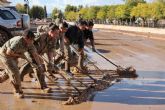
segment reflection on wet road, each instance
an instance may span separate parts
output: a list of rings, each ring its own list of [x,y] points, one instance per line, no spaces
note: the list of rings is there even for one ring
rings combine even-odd
[[[123,79],[121,82],[117,83],[108,89],[97,94],[95,96],[93,100],[97,102],[104,102],[117,103],[133,105],[161,105],[165,104],[165,72],[152,72],[139,71],[138,74],[140,76],[136,79],[135,80],[131,79]]]

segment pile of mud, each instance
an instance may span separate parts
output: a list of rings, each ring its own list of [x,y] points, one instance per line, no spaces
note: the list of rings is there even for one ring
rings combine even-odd
[[[126,78],[137,78],[138,76],[137,74],[133,72],[132,74],[117,74],[117,71],[112,71],[111,72],[111,74],[107,73],[103,75],[103,77],[99,80],[93,79],[95,80],[93,84],[92,84],[84,90],[83,90],[79,96],[73,97],[69,97],[69,99],[65,102],[62,104],[69,105],[78,104],[84,102],[88,100],[91,95],[95,92],[101,91],[108,88],[114,84],[115,83],[119,81],[120,81],[120,79],[125,77]],[[113,75],[112,73],[113,72]]]

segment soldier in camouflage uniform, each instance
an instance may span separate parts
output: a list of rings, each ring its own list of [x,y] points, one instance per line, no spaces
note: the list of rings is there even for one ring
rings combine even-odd
[[[55,59],[55,62],[58,63],[60,63],[58,62],[62,59],[60,58],[63,58],[64,54],[64,38],[65,32],[66,32],[68,28],[68,24],[66,22],[62,22],[64,23],[59,24],[59,31],[60,29],[59,36],[57,42],[57,47],[55,48],[57,48],[56,52],[57,52]]]
[[[50,74],[50,76],[54,77],[56,81],[57,78],[56,78],[52,75],[54,70],[55,70],[54,65],[54,51],[56,47],[57,38],[59,34],[59,30],[58,26],[57,26],[53,24],[53,26],[52,24],[49,28],[49,31],[45,33],[38,34],[37,38],[35,40],[34,44],[37,49],[38,52],[40,56],[45,55],[46,59],[48,63],[46,66],[47,66],[47,70]],[[30,64],[27,63],[27,64],[23,66],[20,70],[21,74],[21,80],[23,80],[24,75],[28,73],[31,73],[32,69],[30,65]]]
[[[50,27],[54,24],[52,22],[47,25],[41,25],[37,27],[37,32],[38,34],[47,33],[49,31],[49,27]]]
[[[10,81],[14,88],[14,95],[19,98],[23,98],[24,97],[23,92],[21,86],[20,74],[18,66],[18,58],[24,58],[24,52],[28,52],[27,51],[34,57],[36,62],[38,66],[38,69],[41,73],[43,70],[43,69],[41,65],[41,61],[39,59],[38,54],[34,45],[33,46],[34,37],[35,37],[33,32],[29,30],[25,30],[23,36],[18,36],[14,37],[6,42],[2,47],[0,51],[0,58],[3,64],[10,79]]]
[[[59,12],[56,19],[55,18],[55,23],[58,27],[62,22],[63,24],[63,21],[62,16],[63,16],[61,12]]]

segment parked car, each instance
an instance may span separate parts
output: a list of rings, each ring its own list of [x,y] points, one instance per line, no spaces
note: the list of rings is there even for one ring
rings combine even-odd
[[[23,31],[24,30],[28,28],[30,28],[30,18],[28,14],[21,14],[16,11],[12,6],[12,8],[10,7],[0,7],[0,46],[1,46],[9,39],[14,36],[21,35],[22,35]]]

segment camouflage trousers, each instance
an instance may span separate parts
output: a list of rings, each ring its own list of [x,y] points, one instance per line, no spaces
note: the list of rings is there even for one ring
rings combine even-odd
[[[64,48],[64,55],[66,60],[65,63],[65,69],[66,71],[70,71],[70,68],[71,58],[73,54],[71,54],[75,52],[70,50],[72,50],[70,46],[71,45],[66,45],[65,43]],[[84,56],[83,52],[82,55],[81,53],[78,57],[78,64],[77,65],[80,69],[83,68]],[[79,46],[75,45],[73,46],[76,48]],[[77,51],[76,49],[75,51]]]
[[[52,66],[48,64],[45,63],[47,68],[45,69],[45,65],[43,63],[43,69],[44,67],[45,71],[42,72],[35,68],[28,62],[26,62],[20,69],[20,74],[21,80],[22,82],[24,80],[24,76],[27,74],[35,73],[34,74],[39,83],[40,88],[42,89],[46,87],[47,87],[47,85],[45,81],[45,76],[44,72],[47,71],[52,70]],[[33,64],[37,64],[36,63],[34,59],[31,55],[26,54],[26,57],[31,61],[32,61]],[[48,57],[46,56],[44,57],[46,61],[48,61]],[[41,58],[40,60],[42,60]]]
[[[36,78],[41,89],[48,87],[47,86],[47,85],[45,81],[45,76],[44,71],[41,71],[34,67],[33,66],[32,64],[38,65],[37,64],[36,62],[30,53],[27,53],[25,54],[26,58],[31,62],[26,62],[20,69],[20,77],[22,82],[23,80],[25,75],[28,74],[34,73],[35,77]],[[43,60],[41,59],[40,59],[41,61]],[[44,69],[44,64],[43,67]]]
[[[21,86],[20,74],[18,66],[18,59],[16,58],[11,57],[7,57],[3,55],[0,55],[0,59],[3,64],[4,67],[6,72],[9,77],[11,83],[14,87],[16,92],[18,92],[22,91]]]

